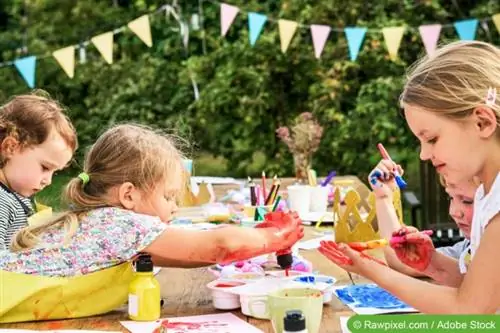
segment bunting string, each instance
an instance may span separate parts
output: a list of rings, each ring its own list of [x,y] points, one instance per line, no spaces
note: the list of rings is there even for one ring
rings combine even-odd
[[[188,47],[190,30],[204,30],[206,22],[203,17],[203,3],[216,5],[220,7],[220,32],[222,37],[226,36],[238,15],[243,15],[247,18],[249,43],[252,48],[257,44],[260,36],[267,28],[270,22],[277,26],[279,31],[281,51],[285,54],[289,48],[297,29],[308,29],[311,34],[315,58],[320,59],[331,33],[343,33],[347,41],[348,56],[351,61],[356,61],[363,44],[366,34],[382,34],[390,60],[396,60],[404,34],[408,32],[415,32],[420,34],[423,46],[428,54],[432,54],[435,50],[442,30],[452,28],[456,31],[458,38],[462,40],[475,40],[479,24],[487,31],[488,23],[492,21],[500,33],[500,13],[487,17],[479,19],[474,18],[459,20],[453,23],[439,24],[426,24],[415,27],[405,25],[384,27],[379,29],[360,26],[351,26],[342,28],[331,26],[327,24],[308,24],[284,18],[277,19],[263,13],[248,11],[236,6],[214,0],[198,0],[198,12],[191,15],[190,21],[185,20],[177,13],[177,0],[172,0],[171,4],[166,4],[123,25],[113,30],[99,34],[77,44],[64,47],[42,55],[27,55],[14,60],[0,63],[0,68],[14,66],[29,87],[34,88],[36,84],[35,74],[37,61],[51,57],[55,59],[69,78],[73,78],[75,73],[75,61],[77,50],[80,64],[87,62],[86,49],[92,44],[108,64],[113,64],[113,50],[114,36],[129,30],[133,32],[146,46],[152,47],[154,39],[151,34],[150,17],[164,12],[168,17],[172,16],[177,21],[185,53],[188,58]],[[194,76],[190,72],[195,97],[198,98],[199,92]],[[203,33],[203,53],[207,52]]]

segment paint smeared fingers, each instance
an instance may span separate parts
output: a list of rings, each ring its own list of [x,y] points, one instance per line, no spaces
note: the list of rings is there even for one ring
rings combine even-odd
[[[332,250],[325,248],[321,247],[317,250],[325,256],[330,260],[339,265],[351,265],[353,264],[352,260],[347,257],[338,251],[336,250]]]

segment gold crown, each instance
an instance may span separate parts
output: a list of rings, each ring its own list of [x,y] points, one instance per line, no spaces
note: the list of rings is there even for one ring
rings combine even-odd
[[[371,191],[366,202],[362,202],[361,198],[358,192],[352,189],[347,192],[344,198],[345,207],[341,207],[341,197],[339,187],[337,186],[334,193],[333,206],[334,228],[335,242],[344,242],[367,241],[380,239],[376,218],[375,195]],[[400,224],[403,225],[403,221],[401,197],[399,189],[393,193],[393,202]],[[317,222],[316,228],[320,228],[321,222]]]

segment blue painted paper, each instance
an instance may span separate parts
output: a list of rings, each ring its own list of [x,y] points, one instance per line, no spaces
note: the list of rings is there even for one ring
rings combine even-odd
[[[344,304],[357,308],[371,308],[387,310],[403,310],[412,309],[411,307],[383,289],[375,285],[369,284],[367,285],[353,285],[335,290],[336,295]]]

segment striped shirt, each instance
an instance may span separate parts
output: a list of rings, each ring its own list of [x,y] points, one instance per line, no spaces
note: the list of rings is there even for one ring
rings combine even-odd
[[[0,187],[0,250],[9,248],[12,237],[16,234],[16,232],[28,225],[28,216],[24,208],[18,200],[22,201],[30,210],[33,210],[32,204],[29,198],[23,197],[1,186]]]

